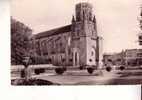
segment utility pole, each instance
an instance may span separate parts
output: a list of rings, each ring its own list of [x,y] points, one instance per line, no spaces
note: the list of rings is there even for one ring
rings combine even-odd
[[[140,32],[138,36],[138,41],[140,46],[142,46],[142,6],[141,4],[140,11],[141,9],[139,19]],[[141,61],[140,60],[142,59],[140,55],[139,57],[138,55],[137,60],[138,58],[137,65],[140,65]],[[140,51],[141,50],[137,51],[140,52]]]
[[[142,7],[141,5],[141,10],[139,18],[140,28],[140,32],[138,37],[139,43],[139,45],[142,45]]]

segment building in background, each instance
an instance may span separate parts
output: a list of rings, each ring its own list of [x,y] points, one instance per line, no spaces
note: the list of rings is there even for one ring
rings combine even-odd
[[[142,64],[142,49],[129,49],[125,51],[125,56],[124,57],[125,61],[125,65],[130,66],[138,66]]]
[[[65,26],[51,30],[39,33],[34,36],[35,40],[35,50],[38,55],[43,56],[49,59],[48,61],[51,61],[52,64],[57,65],[68,65],[79,66],[90,65],[94,65],[98,66],[99,62],[99,51],[100,51],[99,47],[100,39],[97,32],[96,21],[95,15],[92,14],[92,5],[84,2],[85,3],[80,3],[76,5],[75,12],[75,16],[72,16],[72,20],[70,25]]]
[[[103,57],[103,62],[105,66],[121,65],[125,65],[129,67],[133,66],[137,66],[142,65],[142,49],[126,49],[126,50],[119,53],[108,54],[104,54]]]
[[[119,53],[105,54],[103,56],[103,62],[104,66],[108,66],[119,65],[124,65],[124,52],[123,51]]]

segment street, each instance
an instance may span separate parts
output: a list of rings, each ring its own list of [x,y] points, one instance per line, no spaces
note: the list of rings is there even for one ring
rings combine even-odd
[[[95,73],[91,74],[87,73],[87,71],[85,70],[68,70],[62,75],[58,75],[53,71],[55,70],[49,70],[44,73],[39,74],[41,75],[32,75],[32,78],[36,78],[46,80],[57,83],[63,85],[122,85],[126,84],[124,85],[131,84],[142,84],[142,70],[126,70],[122,71],[118,70],[113,70],[110,72],[105,71],[107,70],[97,70],[93,72]]]

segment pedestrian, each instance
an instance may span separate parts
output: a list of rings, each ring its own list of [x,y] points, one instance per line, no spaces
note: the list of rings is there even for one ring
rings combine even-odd
[[[31,67],[30,69],[29,64],[30,58],[28,57],[24,57],[23,62],[24,67],[24,71],[22,72],[24,72],[25,80],[28,81],[31,77]]]

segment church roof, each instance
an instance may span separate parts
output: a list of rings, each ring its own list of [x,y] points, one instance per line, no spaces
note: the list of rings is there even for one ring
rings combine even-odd
[[[56,28],[51,30],[42,32],[35,35],[35,38],[38,39],[45,37],[47,37],[60,34],[67,32],[70,32],[71,30],[71,25],[67,25],[59,28]]]

